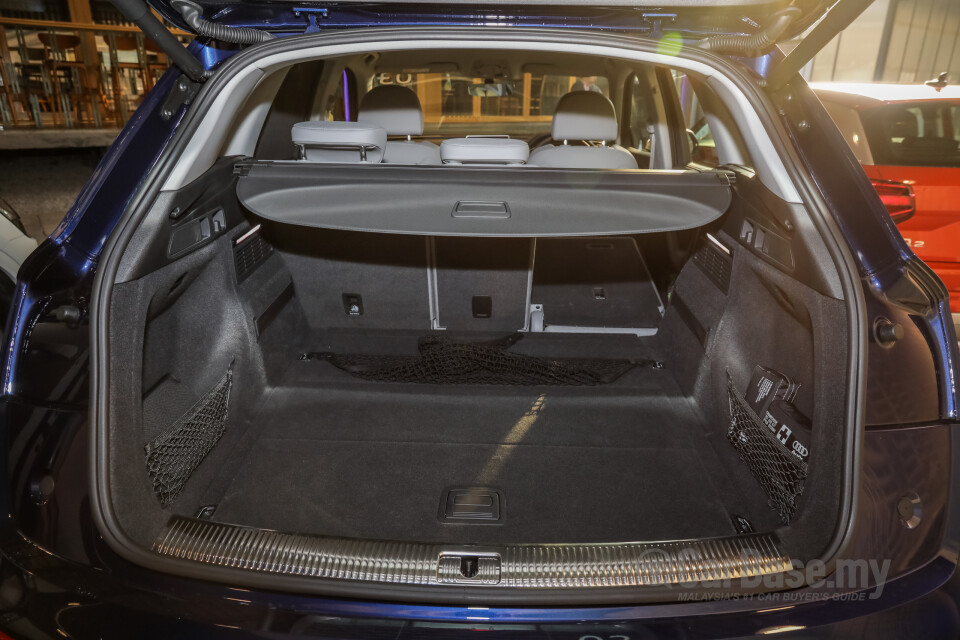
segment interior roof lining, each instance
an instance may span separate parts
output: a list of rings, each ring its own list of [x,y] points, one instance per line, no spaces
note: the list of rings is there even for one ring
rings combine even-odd
[[[261,79],[284,66],[306,60],[388,50],[423,49],[450,49],[450,41],[441,39],[411,41],[397,40],[314,46],[270,55],[240,70],[217,95],[190,141],[164,183],[163,191],[178,190],[200,176],[214,163],[225,143],[236,115]],[[675,68],[702,76],[727,104],[742,132],[755,135],[743,135],[755,164],[755,169],[762,182],[776,195],[789,203],[803,203],[772,143],[766,138],[765,128],[748,100],[732,81],[705,64],[670,55],[629,50],[603,45],[573,45],[568,42],[549,42],[464,40],[457,43],[459,48],[484,50],[509,48],[515,50],[578,52],[582,54],[631,60]]]

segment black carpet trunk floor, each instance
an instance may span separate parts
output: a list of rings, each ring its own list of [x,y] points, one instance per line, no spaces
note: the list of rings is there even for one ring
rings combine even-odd
[[[326,441],[263,439],[229,490],[217,513],[217,520],[250,522],[250,508],[256,509],[256,524],[300,532],[309,531],[338,536],[432,542],[515,543],[597,542],[622,540],[702,536],[705,522],[711,522],[714,534],[731,533],[728,517],[705,482],[678,476],[676,466],[695,470],[703,467],[695,452],[675,449],[608,448],[559,446]],[[484,486],[503,492],[502,525],[440,523],[438,516],[441,498],[446,488]]]
[[[604,542],[719,536],[734,533],[727,508],[736,492],[711,450],[695,412],[664,371],[633,371],[614,388],[503,388],[388,384],[356,381],[327,363],[299,363],[305,377],[272,392],[230,457],[238,463],[217,469],[204,504],[217,504],[214,520],[301,533],[411,541],[490,544],[517,543]],[[441,523],[438,514],[445,489],[484,486],[503,494],[501,525]],[[348,383],[332,384],[337,375]]]

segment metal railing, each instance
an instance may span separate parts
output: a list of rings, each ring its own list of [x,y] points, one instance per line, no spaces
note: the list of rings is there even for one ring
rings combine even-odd
[[[4,18],[0,16],[0,123],[4,128],[27,129],[121,128],[169,65],[167,56],[134,26],[89,24]],[[191,36],[183,32],[174,32],[186,43]]]

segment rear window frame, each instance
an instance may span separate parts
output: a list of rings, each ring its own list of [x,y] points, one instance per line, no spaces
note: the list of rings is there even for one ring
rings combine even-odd
[[[863,109],[858,113],[864,131],[874,164],[884,166],[899,166],[960,169],[960,100],[945,99],[941,100],[922,100],[888,103]],[[904,111],[908,112],[915,109],[927,110],[938,109],[952,111],[951,118],[952,138],[956,144],[953,154],[952,163],[942,162],[936,156],[925,162],[912,159],[908,161],[893,148],[895,144],[888,131],[884,130],[885,124],[889,124],[890,120],[882,120],[885,116]],[[934,136],[917,135],[918,140]],[[951,139],[943,136],[936,139]],[[942,120],[944,111],[939,114]]]

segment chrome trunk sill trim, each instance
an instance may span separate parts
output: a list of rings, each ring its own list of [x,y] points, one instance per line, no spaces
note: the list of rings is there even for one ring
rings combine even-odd
[[[177,517],[173,517],[152,547],[160,555],[223,567],[294,576],[413,585],[471,585],[516,588],[568,588],[661,585],[742,578],[790,571],[793,563],[777,549],[773,535],[753,535],[699,540],[608,544],[573,544],[490,546],[410,543],[300,535]],[[483,559],[475,579],[458,574],[450,558]]]

